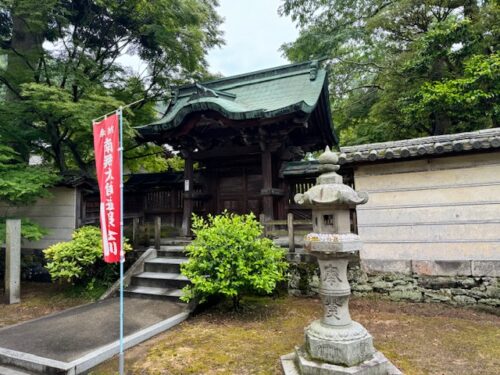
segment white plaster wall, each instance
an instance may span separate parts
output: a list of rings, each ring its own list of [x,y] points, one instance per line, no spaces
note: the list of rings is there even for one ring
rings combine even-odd
[[[429,159],[424,160],[365,165],[357,167],[354,173],[356,190],[369,192],[369,202],[357,208],[359,234],[365,244],[360,257],[365,260],[436,260],[445,261],[478,260],[500,260],[500,152]]]
[[[42,240],[33,242],[24,241],[22,247],[26,249],[44,249],[53,244],[58,242],[70,240],[72,232],[76,229],[76,189],[63,187],[50,188],[51,197],[40,199],[34,204],[30,206],[17,207],[9,206],[0,202],[0,216],[18,217],[28,218],[45,228],[50,232]]]

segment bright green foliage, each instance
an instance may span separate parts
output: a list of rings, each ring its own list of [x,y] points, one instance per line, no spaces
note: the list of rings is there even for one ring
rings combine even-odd
[[[72,240],[65,242],[61,242],[53,245],[43,251],[48,262],[46,266],[53,280],[61,279],[69,282],[87,285],[91,285],[97,280],[108,282],[114,281],[118,270],[116,264],[106,264],[103,260],[103,255],[101,233],[99,228],[91,226],[85,226],[75,230],[72,236]],[[125,242],[125,251],[131,250],[131,246]]]
[[[284,0],[280,11],[295,20],[300,28],[300,34],[297,40],[282,47],[287,57],[293,61],[325,57],[330,71],[329,79],[334,124],[340,133],[341,143],[345,145],[451,133],[500,126],[498,110],[500,76],[497,68],[500,43],[500,7],[497,1],[459,0],[398,0],[394,1],[378,0],[347,1],[341,0]]]
[[[15,206],[27,205],[32,204],[38,197],[45,197],[49,195],[47,188],[53,185],[59,178],[48,168],[41,166],[29,166],[20,159],[18,154],[10,147],[0,144],[0,202],[6,204],[0,211],[0,243],[5,242],[5,220],[12,215],[11,209],[15,209]],[[37,224],[22,218],[21,235],[23,239],[36,241],[40,239],[48,232]]]
[[[242,215],[231,214],[226,211],[222,214],[215,216],[209,215],[207,219],[194,215],[192,229],[197,238],[186,248],[190,260],[181,267],[182,273],[190,279],[192,284],[184,288],[183,300],[188,301],[194,298],[198,298],[203,302],[208,296],[219,295],[232,298],[235,307],[237,307],[242,293],[247,292],[271,293],[275,289],[277,282],[283,280],[287,264],[284,260],[284,250],[274,245],[270,239],[261,237],[262,233],[262,227],[255,218],[254,214]]]
[[[41,197],[48,196],[47,187],[51,186],[56,182],[58,178],[50,169],[39,166],[29,166],[21,161],[18,154],[10,147],[0,144],[0,201],[6,202],[12,204],[21,204],[26,205],[34,202],[37,198]]]
[[[206,75],[205,55],[208,49],[222,43],[218,28],[221,20],[215,11],[217,0],[115,0],[63,1],[7,0],[0,2],[0,55],[7,56],[7,64],[0,64],[0,93],[5,91],[5,101],[0,100],[1,137],[27,160],[31,154],[40,155],[62,172],[75,169],[92,178],[94,168],[91,131],[91,120],[118,107],[141,99],[145,100],[125,111],[124,159],[127,167],[132,171],[142,170],[161,171],[167,168],[164,150],[151,144],[136,145],[134,126],[143,125],[156,119],[156,101],[169,99],[171,85],[183,83]],[[143,63],[138,71],[124,65],[127,53]]]

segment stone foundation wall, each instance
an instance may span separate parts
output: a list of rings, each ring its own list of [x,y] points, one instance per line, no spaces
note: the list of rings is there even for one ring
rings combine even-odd
[[[440,302],[455,305],[480,305],[492,307],[500,307],[500,278],[492,276],[462,276],[458,275],[446,276],[438,276],[400,273],[394,272],[380,272],[372,273],[362,269],[359,265],[350,265],[348,274],[353,295],[362,296],[375,293],[395,301],[428,302]],[[319,272],[317,263],[310,259],[297,262],[291,261],[289,271],[289,293],[293,295],[308,296],[316,295],[319,284]]]

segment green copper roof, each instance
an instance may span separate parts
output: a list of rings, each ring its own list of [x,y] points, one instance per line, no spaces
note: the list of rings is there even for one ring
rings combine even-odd
[[[156,122],[138,128],[140,133],[145,134],[168,130],[179,126],[187,115],[194,112],[208,110],[213,110],[232,120],[242,120],[270,118],[296,112],[310,114],[316,106],[323,89],[327,88],[326,71],[319,68],[317,61],[289,65],[220,79],[203,83],[180,87],[171,103],[162,110],[164,116]]]

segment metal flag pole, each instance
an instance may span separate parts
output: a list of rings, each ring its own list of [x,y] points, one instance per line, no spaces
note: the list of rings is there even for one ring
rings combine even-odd
[[[124,264],[125,260],[124,241],[124,196],[123,192],[124,188],[123,177],[123,155],[124,151],[123,142],[123,109],[143,101],[144,98],[128,104],[124,106],[120,106],[117,110],[107,113],[92,120],[93,126],[98,120],[107,118],[108,115],[116,113],[119,118],[119,138],[120,172],[120,234],[121,239],[119,269],[119,309],[120,307],[119,316],[120,314],[119,323],[119,374],[124,375],[125,360],[124,359],[124,289],[123,281],[124,275]]]
[[[123,114],[123,107],[120,106],[118,110],[119,120],[120,162],[120,230],[121,234],[120,261],[120,289],[119,293],[120,305],[120,327],[119,369],[119,374],[124,375],[124,355],[123,346],[124,324],[124,309],[123,286],[124,263],[125,259],[123,232],[124,232],[123,227],[124,220],[123,216],[124,212],[123,189]]]

